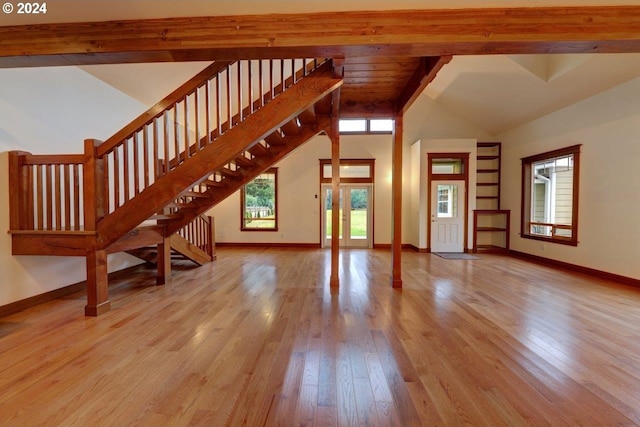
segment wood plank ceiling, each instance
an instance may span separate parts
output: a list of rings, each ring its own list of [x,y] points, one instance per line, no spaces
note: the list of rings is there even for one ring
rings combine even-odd
[[[179,18],[0,27],[0,68],[13,67],[115,63],[181,61],[253,58],[329,57],[343,59],[344,84],[341,90],[341,116],[390,116],[403,111],[434,77],[438,70],[455,54],[640,52],[640,6],[509,8],[359,12]]]

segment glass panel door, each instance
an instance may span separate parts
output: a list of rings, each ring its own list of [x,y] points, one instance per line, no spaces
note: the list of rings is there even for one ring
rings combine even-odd
[[[368,185],[340,185],[340,214],[339,228],[340,247],[372,247],[372,234],[373,218],[371,206],[372,192],[372,187]],[[323,247],[330,247],[332,235],[332,190],[330,185],[322,185],[322,194],[323,198],[322,202],[323,210],[322,225]]]
[[[368,187],[357,187],[347,186],[347,206],[349,206],[349,211],[345,226],[347,230],[345,245],[351,247],[369,247],[370,221],[370,192]]]

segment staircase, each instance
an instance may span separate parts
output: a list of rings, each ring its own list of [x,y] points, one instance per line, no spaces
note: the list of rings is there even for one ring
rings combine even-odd
[[[500,209],[500,198],[501,188],[500,184],[501,168],[501,142],[477,142],[476,194],[476,208],[474,212],[474,225],[473,229],[474,239],[473,252],[484,251],[496,252],[509,250],[510,211]]]
[[[107,285],[107,254],[153,246],[157,247],[158,283],[164,283],[170,272],[171,248],[185,242],[174,236],[207,211],[309,139],[331,127],[332,93],[342,85],[342,76],[335,76],[331,61],[294,59],[290,60],[251,60],[232,62],[215,62],[106,141],[86,140],[84,155],[35,156],[24,152],[10,152],[10,227],[13,255],[85,256],[87,261],[87,304],[84,314],[96,316],[110,309]]]
[[[177,233],[171,235],[169,239],[171,254],[171,259],[188,260],[200,266],[213,261],[216,259],[215,250],[214,225],[214,221],[213,217],[201,215],[186,226]],[[145,261],[149,263],[157,265],[158,261],[158,255],[157,246],[149,246],[125,251],[129,254]]]

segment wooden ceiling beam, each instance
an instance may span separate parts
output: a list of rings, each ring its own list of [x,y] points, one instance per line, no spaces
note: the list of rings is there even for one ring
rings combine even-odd
[[[0,67],[204,60],[233,60],[243,58],[388,56],[437,56],[461,54],[640,52],[640,6],[597,6],[589,7],[501,8],[320,13],[180,18],[80,23],[31,25],[0,27]]]
[[[403,115],[417,98],[425,89],[429,83],[433,81],[442,67],[450,62],[452,58],[451,56],[441,56],[439,57],[432,57],[422,58],[421,62],[411,78],[398,98],[396,108],[397,115]]]

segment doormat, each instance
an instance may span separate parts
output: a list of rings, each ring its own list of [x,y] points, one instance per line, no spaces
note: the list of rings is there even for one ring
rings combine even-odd
[[[433,254],[445,259],[462,260],[476,260],[481,259],[480,257],[473,255],[472,255],[465,253],[452,253],[438,252],[434,252]]]

